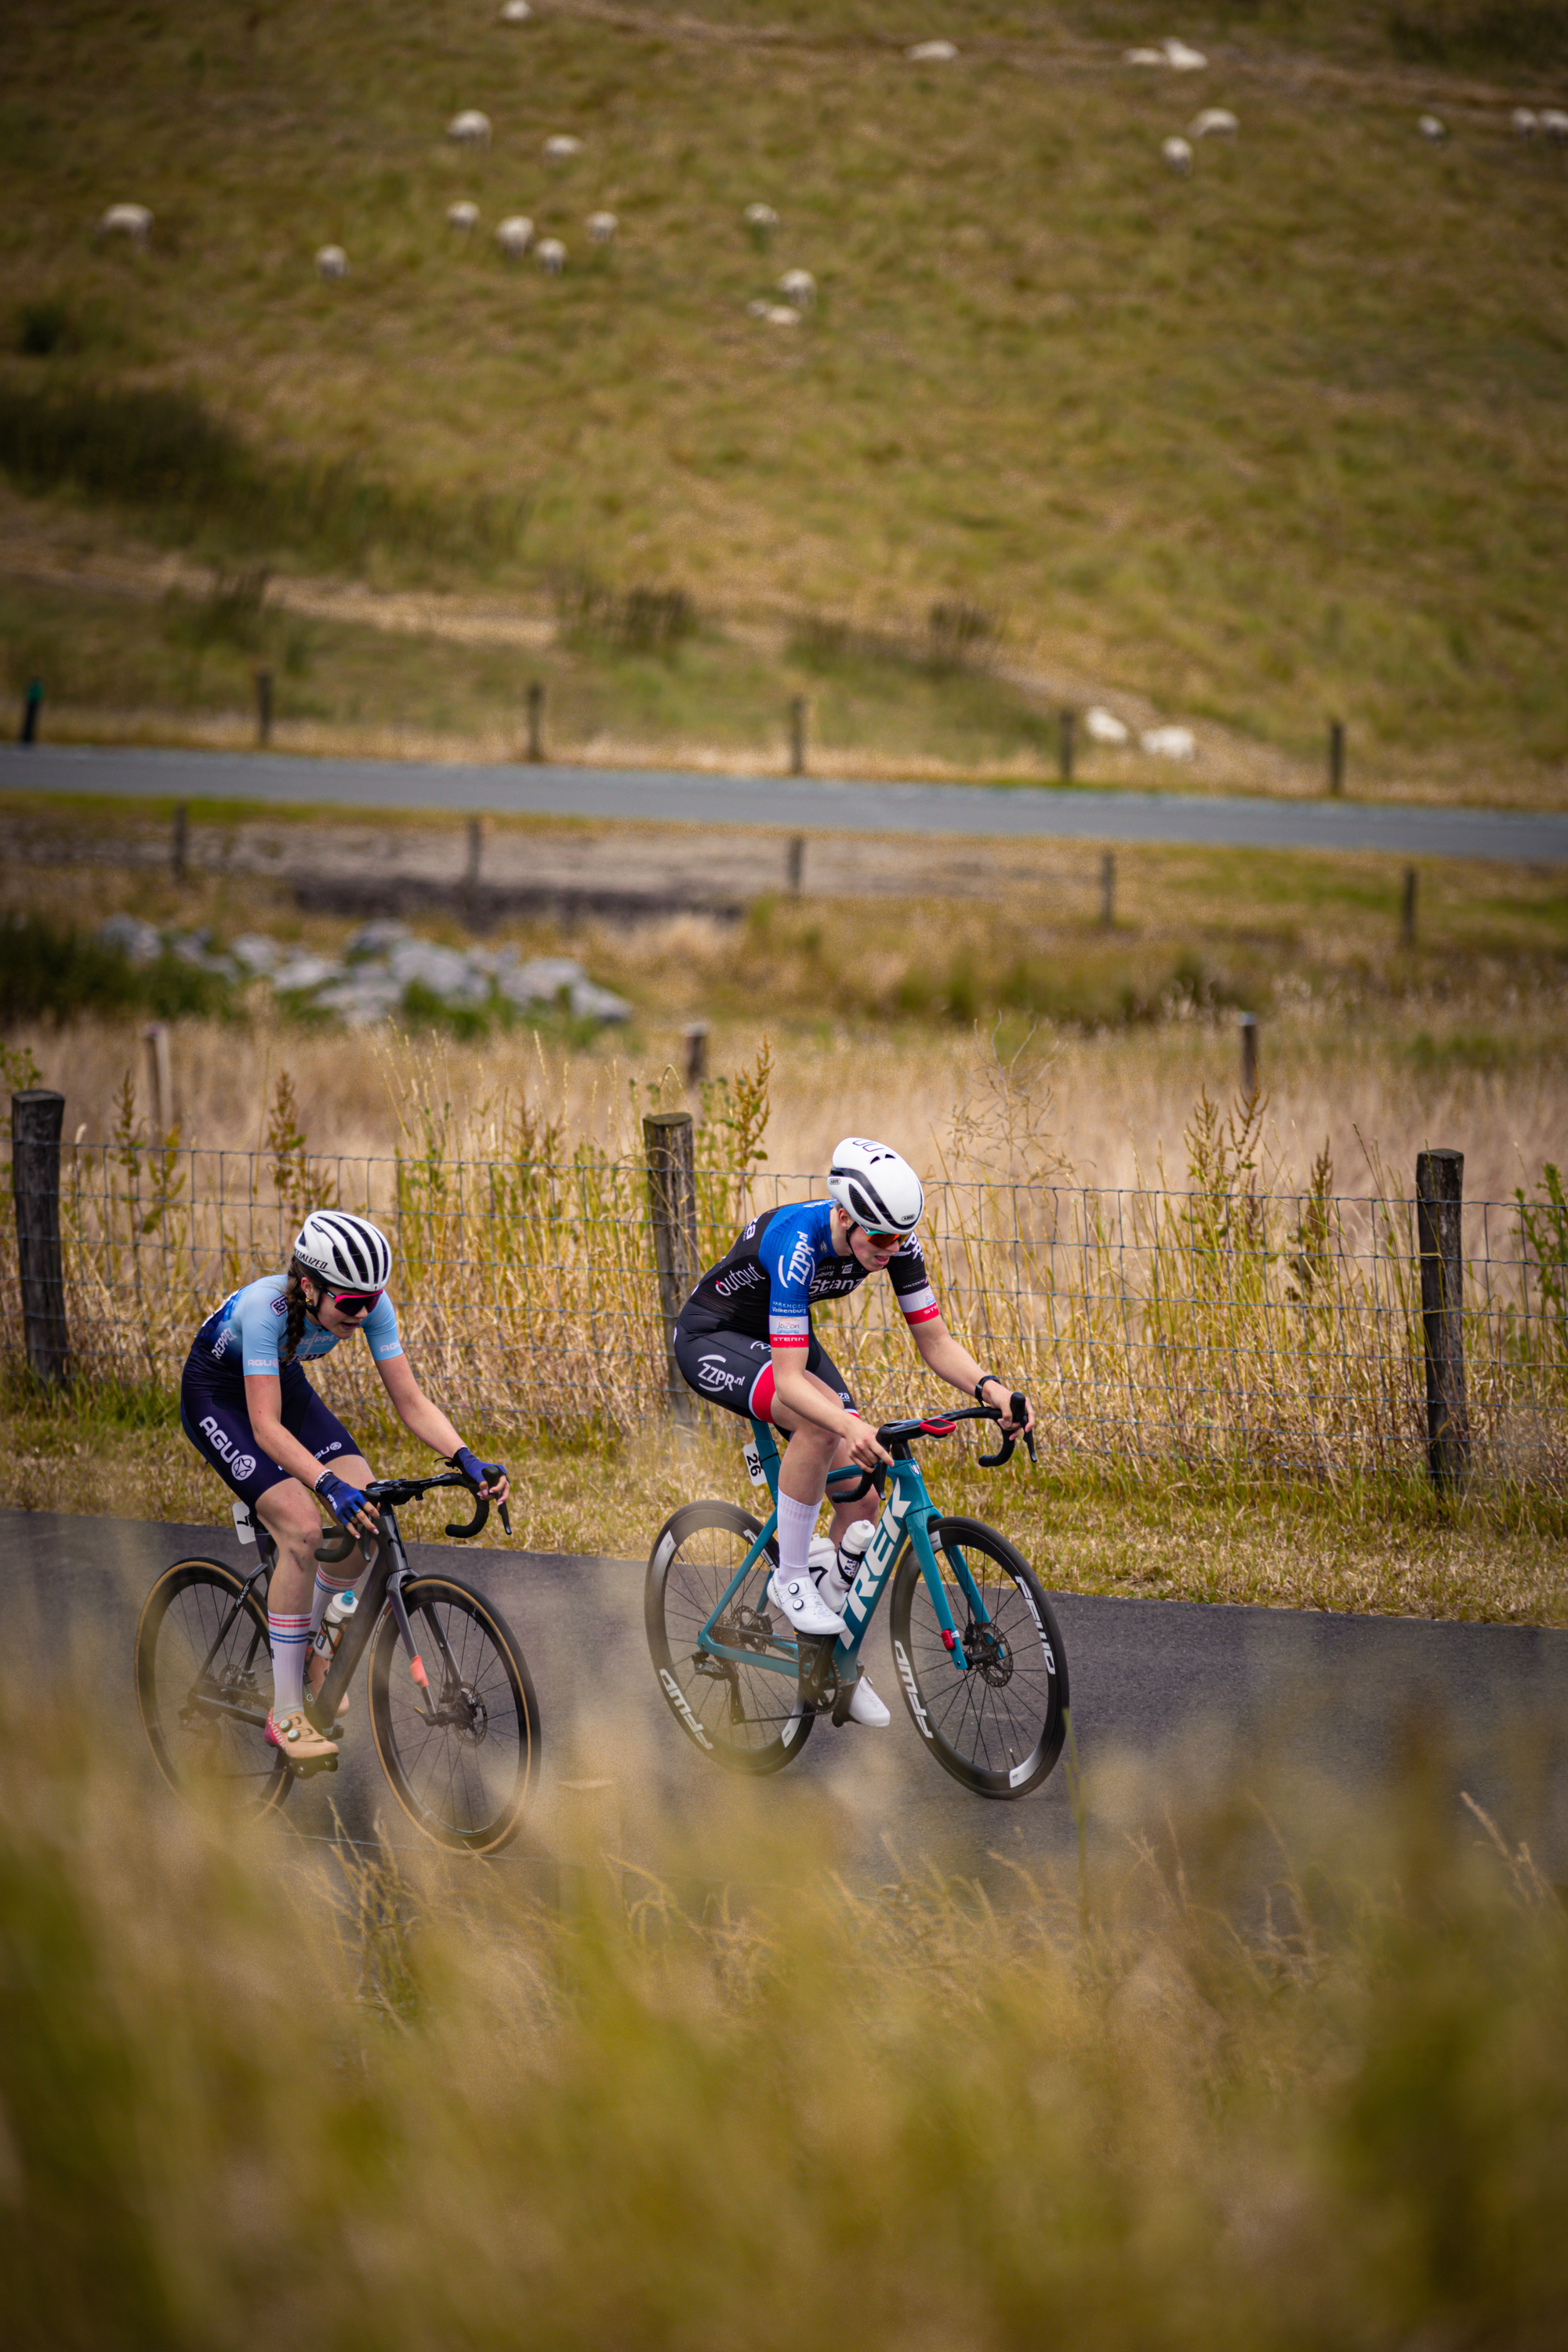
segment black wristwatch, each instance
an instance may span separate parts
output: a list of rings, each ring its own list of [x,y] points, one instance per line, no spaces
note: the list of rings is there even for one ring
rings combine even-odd
[[[974,1385],[973,1393],[977,1402],[984,1403],[983,1389],[987,1381],[994,1381],[999,1385],[1004,1385],[994,1372],[984,1372]]]

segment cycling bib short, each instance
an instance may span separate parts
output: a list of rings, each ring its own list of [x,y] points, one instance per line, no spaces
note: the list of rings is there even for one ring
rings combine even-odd
[[[845,1383],[811,1328],[811,1306],[816,1299],[850,1296],[872,1271],[834,1250],[832,1231],[833,1202],[822,1201],[780,1206],[751,1221],[722,1260],[702,1276],[679,1315],[673,1341],[677,1361],[690,1387],[735,1412],[770,1420],[773,1391],[771,1351],[774,1347],[805,1350],[805,1369],[825,1380],[853,1411]],[[886,1268],[905,1318],[912,1327],[939,1314],[920,1242],[911,1234],[893,1253]]]

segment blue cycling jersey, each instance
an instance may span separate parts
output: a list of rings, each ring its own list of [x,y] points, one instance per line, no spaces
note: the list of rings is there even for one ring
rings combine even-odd
[[[286,1276],[278,1274],[261,1278],[229,1296],[200,1328],[191,1356],[222,1379],[242,1386],[244,1375],[280,1374],[287,1326]],[[391,1298],[384,1292],[361,1327],[375,1361],[380,1362],[404,1353]],[[309,1315],[292,1361],[302,1361],[324,1356],[341,1342]]]
[[[750,1222],[725,1256],[700,1278],[678,1318],[689,1336],[727,1330],[769,1340],[774,1346],[807,1348],[811,1339],[810,1305],[813,1299],[848,1295],[868,1278],[868,1270],[852,1256],[841,1257],[832,1245],[832,1200],[780,1206]],[[886,1268],[906,1319],[913,1326],[939,1313],[920,1242],[911,1234],[893,1252]]]

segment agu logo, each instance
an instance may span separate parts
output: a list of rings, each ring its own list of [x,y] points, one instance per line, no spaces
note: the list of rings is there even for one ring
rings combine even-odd
[[[201,1432],[207,1436],[214,1449],[227,1465],[232,1476],[240,1481],[249,1478],[255,1472],[257,1465],[256,1458],[247,1453],[236,1453],[232,1443],[215,1418],[209,1414],[200,1423]]]
[[[233,1475],[242,1483],[253,1475],[257,1465],[255,1458],[247,1454],[242,1454],[235,1456],[230,1465]]]

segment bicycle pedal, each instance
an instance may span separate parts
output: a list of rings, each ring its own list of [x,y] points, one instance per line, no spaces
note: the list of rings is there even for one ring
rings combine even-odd
[[[340,1759],[334,1754],[330,1756],[311,1759],[286,1759],[289,1769],[296,1777],[302,1780],[322,1772],[336,1772]]]
[[[844,1727],[848,1721],[858,1677],[855,1676],[847,1681],[840,1678],[832,1711],[832,1723],[837,1727]]]

